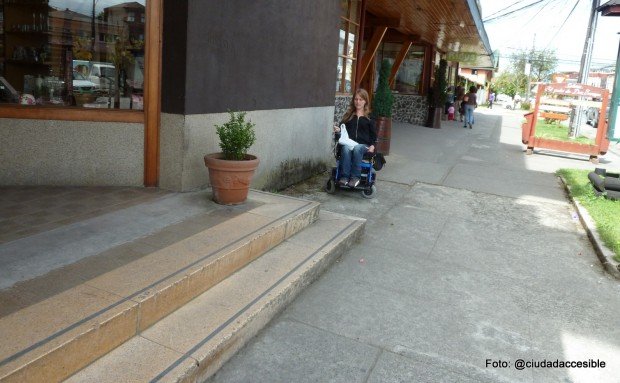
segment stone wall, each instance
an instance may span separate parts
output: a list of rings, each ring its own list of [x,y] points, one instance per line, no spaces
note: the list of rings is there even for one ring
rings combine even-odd
[[[425,125],[427,118],[427,102],[425,96],[414,95],[394,94],[394,100],[392,117],[393,121],[410,123],[416,125]],[[335,108],[334,121],[340,121],[340,120],[346,111],[351,101],[352,96],[336,95],[335,102]]]
[[[34,185],[109,186],[142,186],[144,170],[144,129],[142,124],[130,123],[16,119],[1,118],[0,123],[0,154],[0,185]]]
[[[352,95],[346,95],[348,96],[340,95],[336,95],[335,101],[335,105],[334,122],[339,122],[342,118],[347,110],[350,104],[352,99]]]
[[[416,125],[425,125],[427,118],[427,101],[425,96],[414,95],[394,94],[394,100],[392,117],[393,121],[410,123]]]

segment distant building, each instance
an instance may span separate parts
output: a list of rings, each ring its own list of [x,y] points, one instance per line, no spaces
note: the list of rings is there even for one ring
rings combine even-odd
[[[615,78],[615,70],[611,67],[604,67],[590,72],[585,85],[589,85],[601,88],[605,88],[612,92]],[[580,74],[574,70],[569,72],[563,72],[552,74],[552,82],[557,83],[576,83]]]

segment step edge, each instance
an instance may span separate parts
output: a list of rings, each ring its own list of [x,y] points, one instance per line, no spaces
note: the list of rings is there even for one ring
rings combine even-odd
[[[220,331],[224,331],[232,325],[231,332],[220,336],[220,341],[203,358],[191,352],[186,355],[198,361],[198,365],[194,367],[183,376],[173,377],[174,381],[185,382],[204,381],[214,374],[233,356],[264,328],[268,323],[285,309],[300,293],[317,279],[354,243],[359,241],[365,228],[366,220],[354,219],[343,231],[340,235],[336,236],[326,243],[333,243],[335,239],[339,239],[330,251],[321,251],[322,247],[298,264],[295,269],[276,282],[273,289],[269,288],[261,293],[258,299],[245,310],[245,321],[241,323],[235,323],[235,317],[225,323],[229,323]],[[268,293],[273,290],[280,290],[274,296]],[[286,282],[295,275],[295,279]]]
[[[266,235],[270,236],[275,232],[282,228],[284,236],[276,243],[270,243],[267,247],[258,249],[258,254],[245,262],[228,274],[202,291],[193,291],[190,298],[174,306],[163,314],[159,314],[156,320],[145,322],[142,315],[146,305],[152,304],[153,299],[160,298],[160,294],[152,294],[144,300],[138,300],[124,298],[119,300],[137,303],[137,318],[133,336],[137,335],[158,321],[169,315],[225,278],[243,267],[266,252],[273,248],[318,219],[321,204],[311,201],[292,212],[288,213],[269,224],[269,229],[264,233],[251,233],[252,237],[242,244],[231,249],[226,249],[230,244],[224,246],[221,254],[216,253],[208,258],[212,261],[202,260],[208,263],[191,273],[195,275],[206,269],[213,266],[216,262],[245,247],[249,252],[256,239]],[[20,375],[35,362],[40,363],[58,353],[62,353],[64,348],[71,347],[75,342],[79,342],[83,334],[98,330],[105,324],[116,317],[118,313],[115,313],[111,316],[105,316],[106,312],[98,314],[96,318],[102,318],[102,320],[88,325],[87,330],[73,337],[33,359],[25,361],[23,365],[17,367],[0,378],[1,383],[10,382],[9,378]],[[190,280],[190,275],[183,273],[180,277],[172,281],[170,279],[163,281],[166,285],[157,290],[160,292],[173,286],[182,284],[186,281],[190,292],[193,285]],[[65,379],[99,358],[113,350],[132,337],[131,336],[103,352],[96,358],[91,360],[61,379]],[[306,225],[294,225],[298,222],[304,222],[309,219]],[[53,377],[47,377],[45,381],[54,381]],[[296,215],[290,215],[300,210]],[[29,353],[25,353],[21,358]],[[5,359],[10,359],[11,355]]]

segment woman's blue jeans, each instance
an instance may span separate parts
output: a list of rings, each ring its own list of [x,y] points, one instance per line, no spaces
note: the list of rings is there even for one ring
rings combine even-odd
[[[341,168],[341,174],[340,178],[348,179],[352,177],[361,178],[361,164],[364,154],[368,151],[368,147],[363,144],[358,144],[351,150],[347,149],[344,145],[341,149],[341,156],[340,160]]]
[[[474,105],[465,104],[465,124],[474,124]]]

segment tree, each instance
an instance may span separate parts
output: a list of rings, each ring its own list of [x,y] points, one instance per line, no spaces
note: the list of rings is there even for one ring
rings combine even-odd
[[[492,83],[492,88],[498,93],[509,95],[510,97],[514,97],[518,92],[519,94],[519,89],[524,89],[526,85],[526,79],[515,75],[513,73],[506,71],[502,71],[499,75],[494,77]]]
[[[374,114],[378,117],[391,117],[392,111],[392,107],[394,100],[391,90],[388,83],[392,65],[387,59],[384,59],[381,65],[377,89],[374,95],[372,109]]]
[[[517,94],[524,95],[528,84],[528,78],[525,72],[525,67],[527,62],[531,63],[530,76],[530,80],[534,82],[541,82],[549,81],[557,65],[557,59],[555,55],[555,51],[545,50],[540,51],[532,50],[528,51],[524,50],[520,50],[511,55],[509,59],[510,63],[507,70],[503,71],[493,79],[492,86],[498,93],[506,94],[512,97]]]
[[[528,51],[524,50],[520,50],[511,55],[510,60],[513,73],[519,73],[525,75],[525,64],[530,61],[531,67],[530,74],[532,81],[548,81],[554,72],[557,65],[557,59],[554,50],[544,50],[540,51],[532,50]]]

